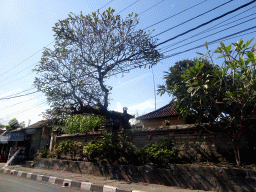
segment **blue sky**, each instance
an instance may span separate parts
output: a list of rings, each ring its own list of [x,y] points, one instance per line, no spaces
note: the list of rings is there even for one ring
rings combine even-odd
[[[10,1],[4,0],[0,0],[0,59],[0,98],[15,96],[15,94],[24,91],[21,95],[36,91],[32,86],[36,74],[32,70],[40,59],[42,55],[41,49],[46,46],[53,49],[54,33],[52,29],[55,23],[68,17],[69,11],[78,14],[82,11],[85,16],[109,3],[101,12],[109,7],[115,9],[118,14],[121,10],[120,17],[125,17],[132,12],[139,14],[139,23],[136,29],[143,29],[182,11],[202,2],[203,3],[178,15],[146,29],[151,31],[155,29],[151,36],[154,36],[166,30],[182,23],[228,1],[229,0],[182,0],[178,1],[170,0],[114,0],[110,2],[110,0],[68,0],[47,0],[43,1],[35,0],[14,0]],[[128,107],[128,113],[135,114],[137,110],[139,115],[155,110],[153,72],[156,86],[164,83],[163,77],[165,72],[179,60],[188,59],[192,59],[199,56],[195,52],[206,52],[205,46],[201,48],[194,49],[184,53],[164,59],[151,69],[136,69],[126,74],[122,78],[119,74],[106,82],[113,87],[110,97],[110,110],[122,111],[122,107]],[[255,10],[256,2],[244,8],[185,35],[177,38],[158,47],[163,48],[169,45],[174,48],[184,44],[184,46],[169,52],[165,53],[165,56],[186,50],[220,38],[255,26]],[[46,101],[46,97],[40,92],[25,96],[11,99],[0,100],[0,123],[7,124],[10,119],[16,118],[20,121],[25,121],[27,126],[29,118],[33,124],[42,119],[39,115],[48,108]],[[215,10],[155,37],[160,43],[210,20],[251,1],[249,0],[233,0],[233,1]],[[237,41],[242,37],[244,41],[254,38],[256,28],[245,32],[230,40],[222,40],[226,45]],[[161,97],[157,94],[156,103],[157,109],[167,104],[171,99],[167,94]],[[242,24],[190,44],[188,43],[198,39],[240,23]],[[214,30],[212,29],[195,37],[190,37],[202,32],[226,20],[228,20],[219,26],[224,25]],[[215,50],[220,43],[216,43],[208,46],[211,50]],[[217,64],[221,64],[221,60],[214,60]],[[241,35],[250,32],[252,34]],[[229,24],[227,23],[234,21],[234,23]],[[256,43],[255,40],[251,43]],[[250,19],[251,21],[245,22]]]

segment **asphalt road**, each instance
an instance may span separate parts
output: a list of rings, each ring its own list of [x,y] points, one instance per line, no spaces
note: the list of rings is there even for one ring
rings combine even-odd
[[[10,175],[0,173],[0,192],[52,192],[50,191],[59,192],[79,191],[90,192],[86,190],[75,189],[66,187],[66,188],[53,184],[35,181],[36,180],[31,180]]]

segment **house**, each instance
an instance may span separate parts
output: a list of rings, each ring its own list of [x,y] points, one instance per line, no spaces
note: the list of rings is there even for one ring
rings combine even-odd
[[[52,120],[43,120],[24,128],[20,128],[6,132],[5,133],[5,134],[1,136],[0,141],[1,145],[1,155],[7,156],[10,152],[17,149],[21,147],[23,147],[23,152],[19,155],[21,159],[32,159],[35,157],[35,153],[39,150],[43,149],[44,147],[49,148],[50,141],[52,129],[51,125],[50,125]]]
[[[142,128],[152,127],[156,127],[163,126],[164,121],[169,121],[169,124],[172,125],[178,125],[185,124],[185,121],[182,120],[182,118],[179,118],[179,114],[176,112],[174,103],[170,103],[154,111],[138,117],[135,119],[141,121],[140,125],[142,125]]]

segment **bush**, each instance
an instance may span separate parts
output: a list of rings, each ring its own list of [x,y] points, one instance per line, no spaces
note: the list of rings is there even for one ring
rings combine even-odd
[[[42,158],[46,158],[48,154],[48,149],[44,148],[40,150],[37,152],[37,157]]]
[[[82,133],[88,132],[90,129],[97,130],[102,124],[106,122],[106,121],[105,117],[101,116],[91,115],[87,116],[81,115],[76,115],[73,117],[68,117],[62,121],[65,127],[63,131],[64,131],[65,134]]]
[[[145,146],[136,152],[137,156],[138,154],[138,159],[144,164],[152,163],[158,166],[168,166],[168,164],[177,159],[179,151],[177,149],[173,149],[173,141],[170,139],[165,139],[163,140],[157,144],[149,144]]]
[[[130,143],[131,139],[129,134],[118,135],[110,133],[105,133],[102,140],[96,140],[92,141],[86,146],[84,146],[83,150],[83,154],[91,161],[97,160],[100,162],[106,161],[109,163],[113,163],[115,162],[120,163],[122,160],[123,164],[125,162],[133,162],[132,158],[134,158],[134,150]]]
[[[169,126],[170,125],[170,121],[166,120],[163,122],[163,126]]]
[[[66,141],[64,141],[59,144],[56,149],[57,153],[57,156],[62,156],[63,158],[63,153],[67,158],[68,154],[73,160],[77,154],[81,156],[82,154],[82,144],[83,143],[74,141],[68,140]]]

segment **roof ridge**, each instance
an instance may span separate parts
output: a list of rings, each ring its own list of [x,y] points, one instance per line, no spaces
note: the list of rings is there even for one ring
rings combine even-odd
[[[173,102],[170,103],[156,110],[151,112],[138,117],[136,118],[139,119],[145,119],[156,118],[169,116],[173,115],[177,115],[177,113],[175,109],[175,103]]]

